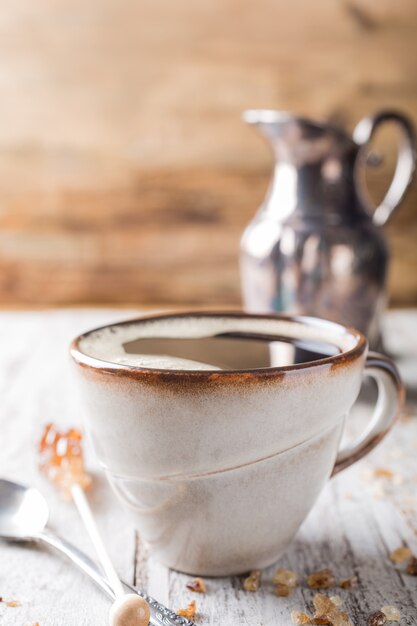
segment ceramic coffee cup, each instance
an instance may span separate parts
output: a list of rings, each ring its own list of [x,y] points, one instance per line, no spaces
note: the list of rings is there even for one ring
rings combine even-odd
[[[335,323],[307,317],[285,317],[236,313],[188,313],[142,318],[93,330],[76,338],[70,349],[76,364],[86,424],[98,456],[115,491],[132,513],[139,531],[159,560],[170,567],[192,574],[209,575],[228,575],[264,567],[277,560],[308,513],[328,478],[362,457],[382,439],[394,421],[402,398],[401,382],[393,362],[378,354],[367,354],[367,341],[359,332]],[[213,335],[259,337],[294,342],[304,347],[321,345],[333,347],[333,355],[281,366],[239,368],[240,354],[233,354],[234,369],[172,370],[136,366],[119,362],[112,356],[123,352],[122,346],[139,340],[169,337],[193,338]],[[358,395],[364,375],[376,379],[379,396],[374,413],[359,440],[348,448],[339,449],[345,419]]]

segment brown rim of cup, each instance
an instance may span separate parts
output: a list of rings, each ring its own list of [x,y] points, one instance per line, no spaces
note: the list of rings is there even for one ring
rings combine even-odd
[[[368,346],[365,336],[360,332],[353,328],[340,323],[309,316],[270,314],[256,314],[239,311],[189,311],[185,312],[148,315],[108,324],[92,329],[75,337],[70,346],[70,353],[74,361],[81,366],[100,372],[119,375],[126,375],[132,378],[140,378],[160,376],[166,378],[193,378],[198,380],[217,379],[243,374],[256,378],[268,378],[281,375],[288,372],[308,369],[327,364],[337,366],[347,365],[364,354]],[[154,320],[190,317],[220,317],[239,318],[243,317],[270,320],[280,320],[305,324],[311,326],[326,325],[341,330],[343,334],[348,334],[356,338],[357,342],[355,346],[349,350],[338,354],[296,364],[281,366],[247,369],[219,370],[170,370],[154,368],[142,368],[132,365],[114,363],[90,356],[81,351],[79,345],[82,339],[95,332],[111,327],[122,326]],[[275,337],[279,341],[279,334]]]

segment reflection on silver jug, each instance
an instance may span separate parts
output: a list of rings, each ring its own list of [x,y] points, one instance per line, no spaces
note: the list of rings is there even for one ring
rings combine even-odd
[[[366,334],[374,347],[379,341],[379,317],[384,307],[388,254],[386,241],[381,226],[386,223],[402,200],[411,182],[415,170],[416,146],[413,128],[408,119],[399,113],[386,111],[364,119],[356,127],[352,138],[342,130],[329,124],[319,123],[283,112],[267,110],[249,110],[243,115],[246,122],[256,125],[272,146],[276,161],[274,174],[266,199],[244,233],[241,242],[241,270],[244,305],[249,312],[283,312],[312,315],[341,322],[357,328]],[[384,200],[374,211],[367,197],[363,178],[369,142],[376,128],[384,122],[393,122],[401,132],[401,141],[395,174]]]

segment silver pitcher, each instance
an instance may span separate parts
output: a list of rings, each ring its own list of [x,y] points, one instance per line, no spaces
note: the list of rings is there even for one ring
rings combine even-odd
[[[339,128],[282,112],[269,110],[249,110],[244,113],[245,121],[258,127],[272,147],[276,161],[273,178],[264,202],[244,232],[241,242],[241,275],[245,309],[251,312],[283,312],[312,315],[345,323],[365,332],[373,347],[379,343],[379,318],[384,307],[388,256],[387,244],[381,227],[387,222],[404,197],[413,177],[416,157],[415,135],[410,121],[398,112],[384,111],[364,119],[356,126],[352,138]],[[387,121],[396,124],[401,134],[397,165],[391,184],[382,203],[374,210],[367,196],[364,181],[365,163],[369,154],[369,142],[378,126]]]

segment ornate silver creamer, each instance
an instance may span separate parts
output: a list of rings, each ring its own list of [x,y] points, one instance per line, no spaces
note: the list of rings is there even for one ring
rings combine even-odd
[[[273,178],[264,202],[244,232],[241,242],[241,271],[244,305],[249,312],[283,312],[312,315],[345,323],[363,331],[374,346],[379,342],[379,318],[384,306],[388,256],[387,245],[381,226],[386,223],[402,200],[411,182],[415,170],[416,148],[413,127],[407,118],[396,112],[384,111],[362,120],[356,127],[352,138],[338,127],[301,118],[288,113],[269,110],[249,110],[243,115],[246,122],[256,125],[272,146],[276,161]],[[364,165],[369,153],[368,144],[376,128],[385,121],[395,123],[402,134],[395,173],[384,201],[373,211],[364,186]]]

